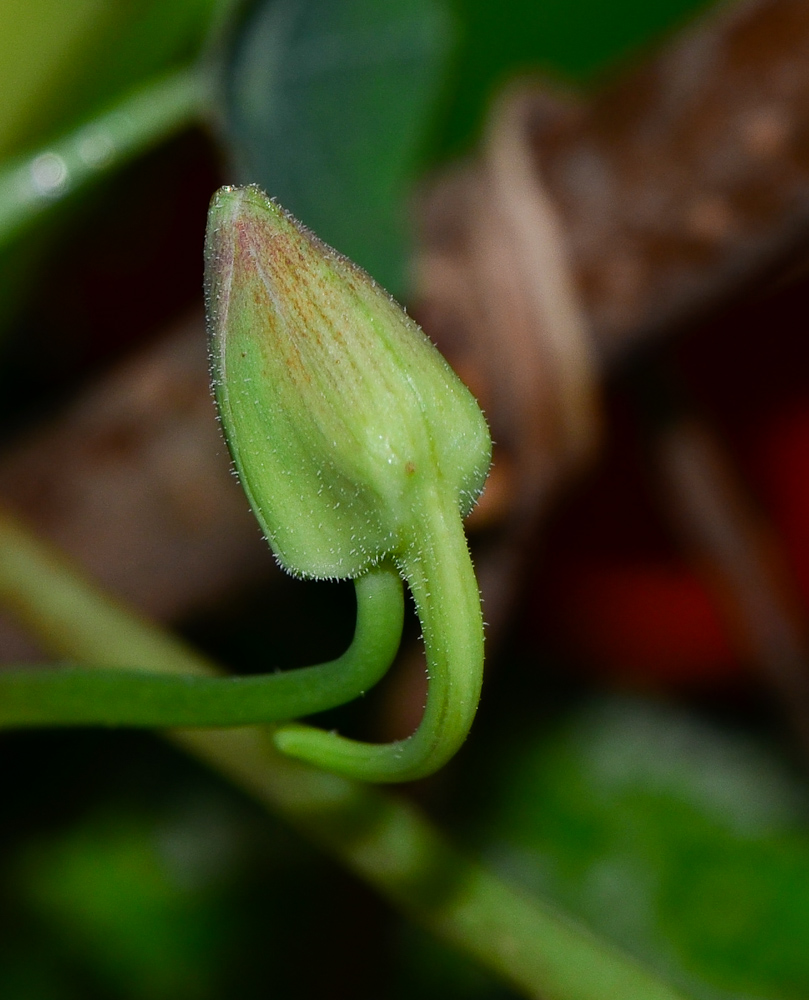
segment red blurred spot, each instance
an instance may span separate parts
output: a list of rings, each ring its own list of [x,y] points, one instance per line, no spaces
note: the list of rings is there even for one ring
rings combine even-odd
[[[738,671],[737,661],[711,597],[699,580],[685,569],[674,565],[593,564],[572,564],[556,579],[552,603],[542,613],[550,636],[569,653],[598,669],[624,680],[669,682],[689,685],[708,679],[713,682],[734,676]]]

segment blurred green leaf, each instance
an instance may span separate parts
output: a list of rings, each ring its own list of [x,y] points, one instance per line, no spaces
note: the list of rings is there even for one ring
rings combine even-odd
[[[113,819],[97,818],[55,840],[44,840],[26,847],[16,866],[16,886],[28,908],[61,946],[62,952],[92,972],[95,979],[116,997],[182,1000],[200,1000],[214,995],[219,973],[232,943],[233,915],[224,905],[218,887],[224,843],[203,824],[201,829],[184,825],[162,830],[139,818],[120,814]]]
[[[0,111],[0,157],[16,151],[32,129],[32,123],[42,116],[42,107],[48,105],[64,82],[85,59],[88,53],[110,29],[114,11],[112,6],[102,0],[76,0],[68,4],[59,0],[0,0],[0,19],[4,27],[0,37],[0,91],[3,95]]]
[[[240,0],[72,0],[0,0],[0,16],[3,26],[0,41],[0,164],[11,169],[11,161],[93,117],[143,83],[171,69],[185,67],[196,58],[215,26],[220,26]],[[58,228],[44,222],[15,240],[13,250],[0,252],[0,337],[36,281],[35,271]],[[98,170],[99,181],[106,171]],[[48,222],[58,213],[50,212]]]
[[[809,837],[806,827],[807,801],[784,767],[750,741],[722,733],[681,713],[637,702],[609,702],[583,712],[549,736],[523,747],[507,761],[499,804],[487,821],[491,859],[520,883],[564,907],[680,983],[696,997],[713,1000],[743,997],[759,1000],[804,1000],[809,994]]]
[[[147,78],[192,60],[207,36],[212,21],[231,0],[70,0],[0,0],[3,31],[0,35],[0,84],[4,98],[0,108],[0,159],[18,153],[71,126],[77,119],[86,117]]]
[[[450,26],[443,4],[436,0],[341,0],[269,0],[258,5],[246,22],[234,48],[227,75],[227,134],[239,181],[258,183],[328,242],[363,266],[385,287],[401,295],[405,282],[406,243],[403,209],[407,189],[430,119],[449,46]]]

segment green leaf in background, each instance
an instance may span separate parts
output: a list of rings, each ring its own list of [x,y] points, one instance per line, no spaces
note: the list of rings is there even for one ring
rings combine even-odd
[[[330,244],[362,265],[384,286],[400,296],[405,286],[406,243],[403,210],[408,186],[428,128],[449,47],[450,28],[444,7],[438,0],[268,0],[255,7],[243,27],[232,54],[227,77],[227,133],[239,183],[257,183]]]
[[[25,912],[34,915],[38,933],[16,942],[26,956],[26,974],[18,973],[11,955],[0,954],[0,990],[4,996],[15,976],[27,985],[31,996],[51,997],[56,983],[63,988],[70,982],[70,967],[96,982],[108,996],[128,1000],[206,1000],[219,994],[217,987],[235,939],[236,919],[224,888],[232,877],[232,857],[239,847],[229,824],[202,813],[193,815],[193,825],[185,820],[160,828],[153,820],[127,815],[96,816],[57,837],[26,845],[14,861],[11,889],[20,896]],[[52,968],[31,976],[33,946],[44,941]]]
[[[73,73],[74,67],[86,58],[87,53],[110,28],[112,8],[102,0],[75,0],[71,4],[58,0],[0,0],[0,19],[4,27],[0,39],[0,91],[3,95],[0,111],[0,157],[16,151],[24,138],[32,132],[32,123],[42,116],[42,108],[49,105],[65,78]]]
[[[208,35],[211,23],[232,0],[29,0],[0,0],[0,93],[0,160],[16,154],[67,128],[150,77],[190,61],[196,55]]]
[[[190,64],[239,0],[11,0],[0,0],[0,94],[0,167],[13,172],[15,159],[85,123],[154,77]],[[36,284],[35,273],[59,228],[52,224],[57,217],[62,223],[76,207],[75,201],[67,213],[59,209],[54,198],[54,209],[20,234],[13,237],[14,247],[0,249],[0,338]],[[107,173],[97,170],[98,181]]]
[[[585,709],[551,734],[519,747],[500,772],[499,804],[487,819],[489,859],[528,889],[539,892],[668,975],[700,1000],[804,1000],[809,994],[809,837],[806,796],[782,765],[747,738],[725,734],[678,711],[640,702],[610,701]]]

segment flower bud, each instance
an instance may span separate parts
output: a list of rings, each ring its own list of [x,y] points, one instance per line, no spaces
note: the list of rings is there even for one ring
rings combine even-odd
[[[424,334],[393,299],[362,270],[318,239],[255,186],[221,188],[212,201],[206,241],[206,288],[214,386],[223,424],[239,477],[280,564],[295,575],[322,578],[356,577],[388,554],[393,556],[416,544],[419,505],[428,494],[450,501],[464,514],[470,510],[483,486],[490,462],[490,435],[477,403]]]

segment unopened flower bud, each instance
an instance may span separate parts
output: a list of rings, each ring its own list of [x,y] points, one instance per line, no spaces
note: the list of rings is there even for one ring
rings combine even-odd
[[[488,429],[476,401],[415,323],[366,273],[316,238],[257,187],[221,188],[212,201],[206,243],[206,284],[215,390],[226,435],[244,489],[280,563],[293,574],[321,578],[356,577],[382,558],[414,545],[419,519],[413,515],[428,493],[450,501],[464,514],[470,510],[483,486],[491,459]]]

